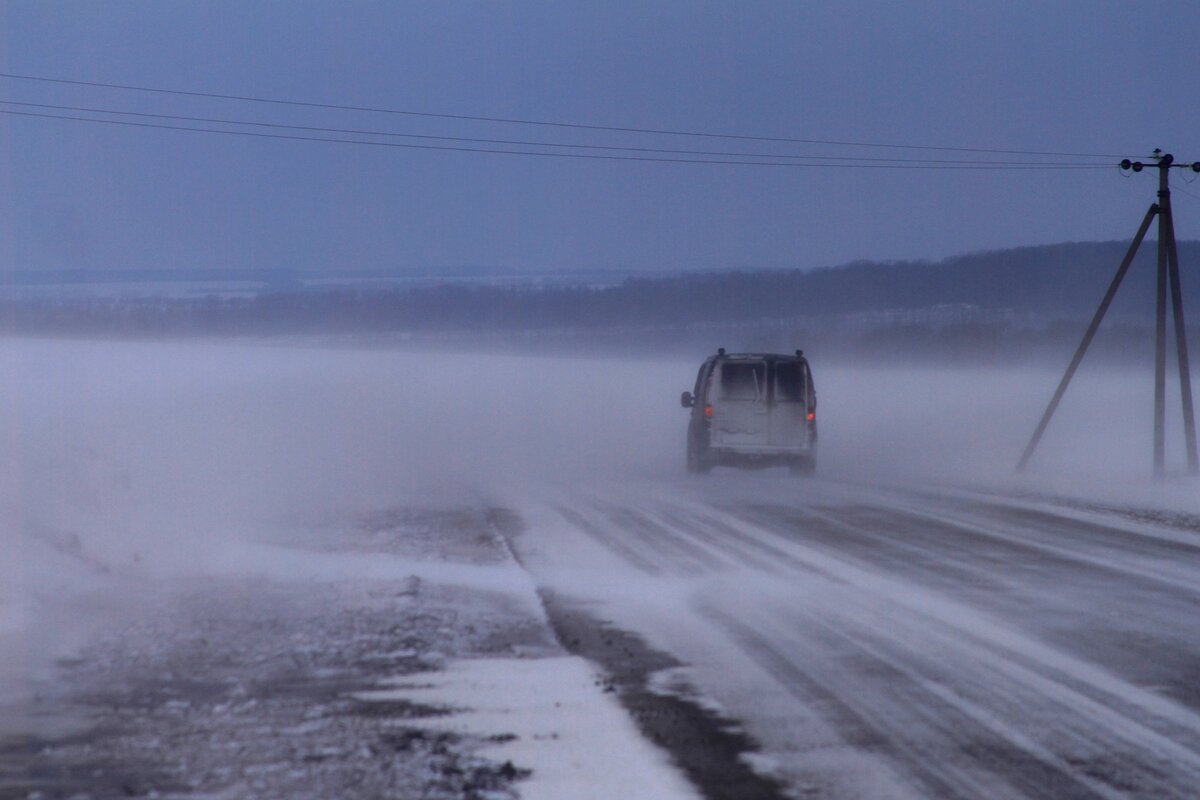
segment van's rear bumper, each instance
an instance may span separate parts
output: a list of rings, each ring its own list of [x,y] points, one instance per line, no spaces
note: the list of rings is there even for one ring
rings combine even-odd
[[[716,455],[724,455],[750,457],[786,457],[805,456],[811,454],[815,448],[809,444],[794,446],[746,445],[737,445],[721,444],[709,446],[710,452]]]
[[[688,429],[687,448],[689,468],[695,471],[707,471],[707,468],[720,465],[752,468],[784,466],[810,471],[815,466],[817,455],[817,428],[813,421],[808,421],[801,441],[782,445],[772,445],[760,440],[723,442],[721,432],[713,429],[711,421],[693,413]]]
[[[816,451],[814,446],[794,447],[772,447],[759,445],[743,446],[718,446],[710,447],[706,455],[706,461],[713,466],[720,465],[747,468],[763,468],[779,466],[794,466],[798,464],[815,464]]]

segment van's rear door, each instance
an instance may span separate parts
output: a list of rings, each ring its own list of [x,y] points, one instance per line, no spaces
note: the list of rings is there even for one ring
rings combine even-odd
[[[771,402],[769,406],[769,444],[774,447],[789,448],[801,448],[807,443],[806,422],[807,408],[804,363],[798,360],[780,360],[773,362],[770,373],[771,389]]]
[[[713,446],[762,446],[768,444],[767,365],[764,360],[750,359],[731,359],[720,363],[713,378],[714,394],[711,441]]]

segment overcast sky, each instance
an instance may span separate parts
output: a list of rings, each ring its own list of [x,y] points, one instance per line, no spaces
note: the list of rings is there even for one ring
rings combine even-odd
[[[1199,13],[1193,3],[1057,2],[594,2],[173,2],[55,3],[40,1],[0,4],[0,70],[23,75],[434,113],[786,138],[1140,156],[1161,145],[1187,161],[1200,159]],[[0,269],[263,268],[453,272],[461,269],[670,271],[723,268],[819,267],[860,259],[930,259],[970,251],[1074,240],[1129,239],[1155,193],[1152,174],[1124,178],[1117,169],[1029,171],[742,166],[553,158],[333,144],[118,126],[0,114]],[[668,149],[895,158],[1042,160],[1107,164],[1118,160],[805,145],[613,132],[271,105],[0,78],[0,100],[397,133]],[[1175,172],[1179,237],[1200,239],[1200,181],[1189,187]],[[4,105],[3,110],[97,117],[102,114]],[[433,140],[389,139],[394,142],[499,147]]]

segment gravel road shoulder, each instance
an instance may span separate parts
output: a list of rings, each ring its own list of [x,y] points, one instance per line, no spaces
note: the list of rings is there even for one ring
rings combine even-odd
[[[480,756],[488,740],[411,723],[451,711],[407,702],[365,702],[354,697],[388,679],[439,669],[451,659],[533,657],[560,652],[543,619],[530,616],[527,604],[509,594],[407,577],[403,580],[319,580],[297,576],[200,576],[138,588],[160,595],[136,615],[115,620],[72,658],[59,662],[54,681],[30,699],[33,723],[27,731],[0,739],[0,798],[242,797],[515,798],[524,771],[519,765]],[[373,553],[420,552],[428,558],[495,565],[505,558],[485,512],[396,510],[301,536],[309,551]]]

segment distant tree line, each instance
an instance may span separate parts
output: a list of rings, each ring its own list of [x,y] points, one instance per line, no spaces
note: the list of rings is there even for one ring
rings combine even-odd
[[[502,286],[453,283],[407,288],[385,287],[278,288],[249,296],[134,299],[0,299],[0,328],[11,333],[147,336],[182,335],[402,334],[438,338],[505,337],[515,341],[524,338],[693,340],[731,331],[730,335],[761,339],[804,331],[817,338],[830,333],[885,349],[892,343],[973,342],[975,347],[1014,339],[1018,331],[1085,319],[1094,310],[1128,244],[1120,242],[1063,244],[973,254],[934,262],[864,262],[820,270],[737,271],[629,279],[615,286]],[[1141,253],[1112,312],[1116,324],[1141,328],[1153,314],[1154,260],[1152,242]],[[1194,330],[1200,323],[1200,242],[1180,242],[1186,305],[1193,312]]]

